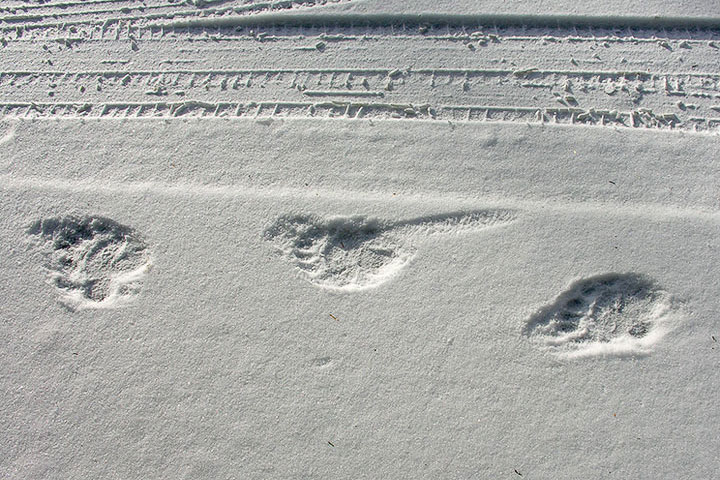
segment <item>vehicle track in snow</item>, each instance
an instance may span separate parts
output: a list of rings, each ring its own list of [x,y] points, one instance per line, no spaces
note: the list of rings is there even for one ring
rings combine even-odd
[[[720,25],[687,23],[674,26],[620,23],[615,27],[590,22],[549,26],[528,15],[528,25],[517,25],[518,19],[501,24],[474,24],[476,17],[462,15],[437,19],[377,17],[325,13],[324,6],[338,2],[301,1],[287,2],[104,2],[100,0],[90,3],[8,5],[0,12],[3,58],[0,62],[0,115],[8,117],[244,117],[382,119],[422,121],[515,122],[716,133],[720,126]],[[290,10],[292,14],[274,13],[273,8]]]

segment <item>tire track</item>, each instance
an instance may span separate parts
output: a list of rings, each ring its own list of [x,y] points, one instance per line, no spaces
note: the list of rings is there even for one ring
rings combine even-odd
[[[36,9],[26,11],[20,7],[8,7],[0,11],[0,26],[0,31],[9,31],[13,29],[28,30],[45,30],[55,28],[63,29],[85,25],[100,25],[104,27],[121,22],[128,22],[136,26],[151,25],[155,22],[187,22],[200,19],[254,15],[262,13],[271,13],[290,10],[299,11],[318,6],[334,3],[350,2],[355,0],[282,0],[260,1],[234,0],[191,0],[187,2],[160,2],[148,5],[131,2],[124,2],[120,5],[114,4],[106,8],[104,3],[90,4],[98,7],[88,9],[85,3],[69,3],[63,8],[47,8],[43,11]]]
[[[9,58],[31,57],[42,44],[45,67],[5,69],[11,62],[0,62],[0,112],[7,116],[89,116],[93,117],[258,116],[297,118],[386,118],[422,120],[532,122],[716,133],[720,101],[720,70],[714,60],[720,58],[720,26],[709,24],[690,32],[685,26],[649,28],[647,22],[627,22],[614,28],[591,23],[563,24],[551,29],[540,27],[547,19],[528,17],[530,26],[517,26],[507,17],[505,25],[472,24],[480,18],[465,16],[419,19],[409,16],[367,17],[364,26],[348,25],[348,16],[334,16],[330,25],[317,25],[328,16],[265,15],[259,27],[234,22],[235,16],[269,8],[309,8],[327,3],[319,0],[260,2],[241,1],[165,3],[159,0],[142,8],[174,6],[169,18],[200,15],[201,23],[163,25],[148,23],[152,13],[134,20],[95,19],[38,30],[31,25],[7,29],[0,41]],[[381,67],[371,58],[381,58],[390,50],[404,53],[405,61],[392,60]],[[270,68],[248,68],[248,58],[262,59]],[[406,23],[392,24],[394,17],[405,19]],[[91,4],[112,10],[99,1]]]
[[[720,134],[720,118],[689,117],[683,120],[674,114],[659,114],[646,110],[619,111],[615,110],[585,110],[577,108],[542,108],[502,106],[428,105],[345,102],[292,103],[288,102],[256,102],[244,103],[222,102],[181,101],[177,102],[129,102],[107,103],[0,103],[0,116],[10,118],[171,118],[183,117],[206,118],[248,118],[263,122],[286,118],[291,119],[314,118],[320,119],[433,121],[452,122],[507,122],[512,123],[622,128],[667,131],[679,131],[701,134]]]
[[[650,128],[678,128],[691,131],[715,131],[715,117],[720,108],[720,74],[692,73],[657,74],[644,72],[478,69],[429,69],[407,70],[386,68],[380,69],[169,70],[161,71],[128,71],[124,70],[71,72],[0,72],[0,100],[5,101],[3,115],[20,115],[22,105],[33,105],[26,113],[46,116],[58,111],[60,116],[97,114],[97,105],[114,106],[101,109],[99,116],[114,115],[132,105],[128,116],[155,116],[158,108],[148,108],[143,105],[171,105],[159,110],[170,116],[177,116],[177,112],[195,112],[196,116],[205,116],[210,109],[226,115],[229,104],[237,111],[245,112],[245,105],[274,105],[272,114],[292,117],[315,116],[334,118],[339,115],[338,108],[324,109],[321,105],[341,105],[343,117],[398,118],[480,121],[527,121]],[[510,89],[514,96],[494,105],[491,100],[502,99]],[[460,106],[446,104],[452,98],[469,102]],[[73,105],[67,108],[39,106],[46,105]],[[47,97],[65,100],[47,103]],[[151,98],[168,99],[163,102],[151,102]]]

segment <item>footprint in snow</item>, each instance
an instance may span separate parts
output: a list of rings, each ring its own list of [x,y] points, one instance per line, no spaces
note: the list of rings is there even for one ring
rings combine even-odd
[[[632,273],[624,274],[609,273],[575,281],[552,302],[541,308],[530,317],[522,333],[531,339],[564,357],[584,357],[598,355],[630,355],[646,353],[667,331],[668,323],[677,309],[677,304],[669,293],[660,288],[654,281],[644,276]]]
[[[63,303],[73,310],[88,308],[106,308],[120,305],[139,293],[145,275],[150,267],[150,256],[147,246],[135,231],[108,218],[91,216],[81,217],[68,216],[39,220],[30,227],[28,232],[45,254],[48,280],[59,292]]]
[[[302,276],[313,284],[325,288],[349,291],[366,289],[382,284],[404,267],[413,257],[416,251],[416,241],[423,236],[471,232],[511,222],[515,217],[515,212],[508,210],[488,210],[424,217],[398,222],[389,222],[362,216],[323,218],[312,215],[283,216],[265,231],[265,239],[273,243],[282,256],[302,272]]]

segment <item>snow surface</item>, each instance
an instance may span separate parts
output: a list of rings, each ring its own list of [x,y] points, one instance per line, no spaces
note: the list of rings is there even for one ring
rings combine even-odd
[[[524,36],[508,25],[469,38],[451,24],[446,35],[427,38],[375,25],[364,39],[347,24],[298,35],[293,26],[267,27],[275,40],[216,24],[217,31],[178,30],[160,38],[132,33],[159,19],[107,20],[83,10],[91,3],[67,7],[80,19],[75,33],[45,15],[21,34],[10,28],[0,78],[0,348],[0,479],[484,478],[713,478],[720,467],[718,354],[720,182],[716,112],[717,30],[621,33],[616,40],[538,26]],[[439,13],[528,13],[525,3],[416,3],[414,9]],[[289,10],[403,13],[411,8],[362,0],[331,5],[300,4]],[[647,4],[666,16],[717,14],[695,2]],[[550,14],[593,15],[597,4],[552,2]],[[204,11],[243,2],[188,3],[160,7]],[[646,15],[636,1],[612,7],[618,15]],[[619,71],[622,54],[648,71],[642,75]],[[71,34],[87,35],[77,46],[45,39]],[[255,12],[242,10],[219,17],[249,22]],[[556,66],[583,48],[581,63]],[[93,38],[95,20],[113,35]],[[516,65],[496,72],[501,56]],[[331,39],[338,30],[358,38]],[[589,70],[595,50],[604,58]]]
[[[400,0],[352,0],[348,2],[329,6],[330,9],[367,13],[381,12],[404,13],[484,15],[515,15],[526,16],[530,15],[543,16],[580,16],[601,18],[610,16],[617,17],[660,17],[659,20],[677,17],[717,18],[720,14],[720,5],[702,0],[686,0],[670,2],[665,0],[606,0],[602,2],[591,0],[539,0],[531,3],[521,0],[415,0],[411,2]]]

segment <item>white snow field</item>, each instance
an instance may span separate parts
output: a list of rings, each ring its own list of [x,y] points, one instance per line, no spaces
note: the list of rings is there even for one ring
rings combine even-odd
[[[720,468],[719,287],[720,189],[720,7],[699,2],[507,2],[253,1],[11,0],[0,4],[0,474],[0,479],[602,479],[715,478]]]

